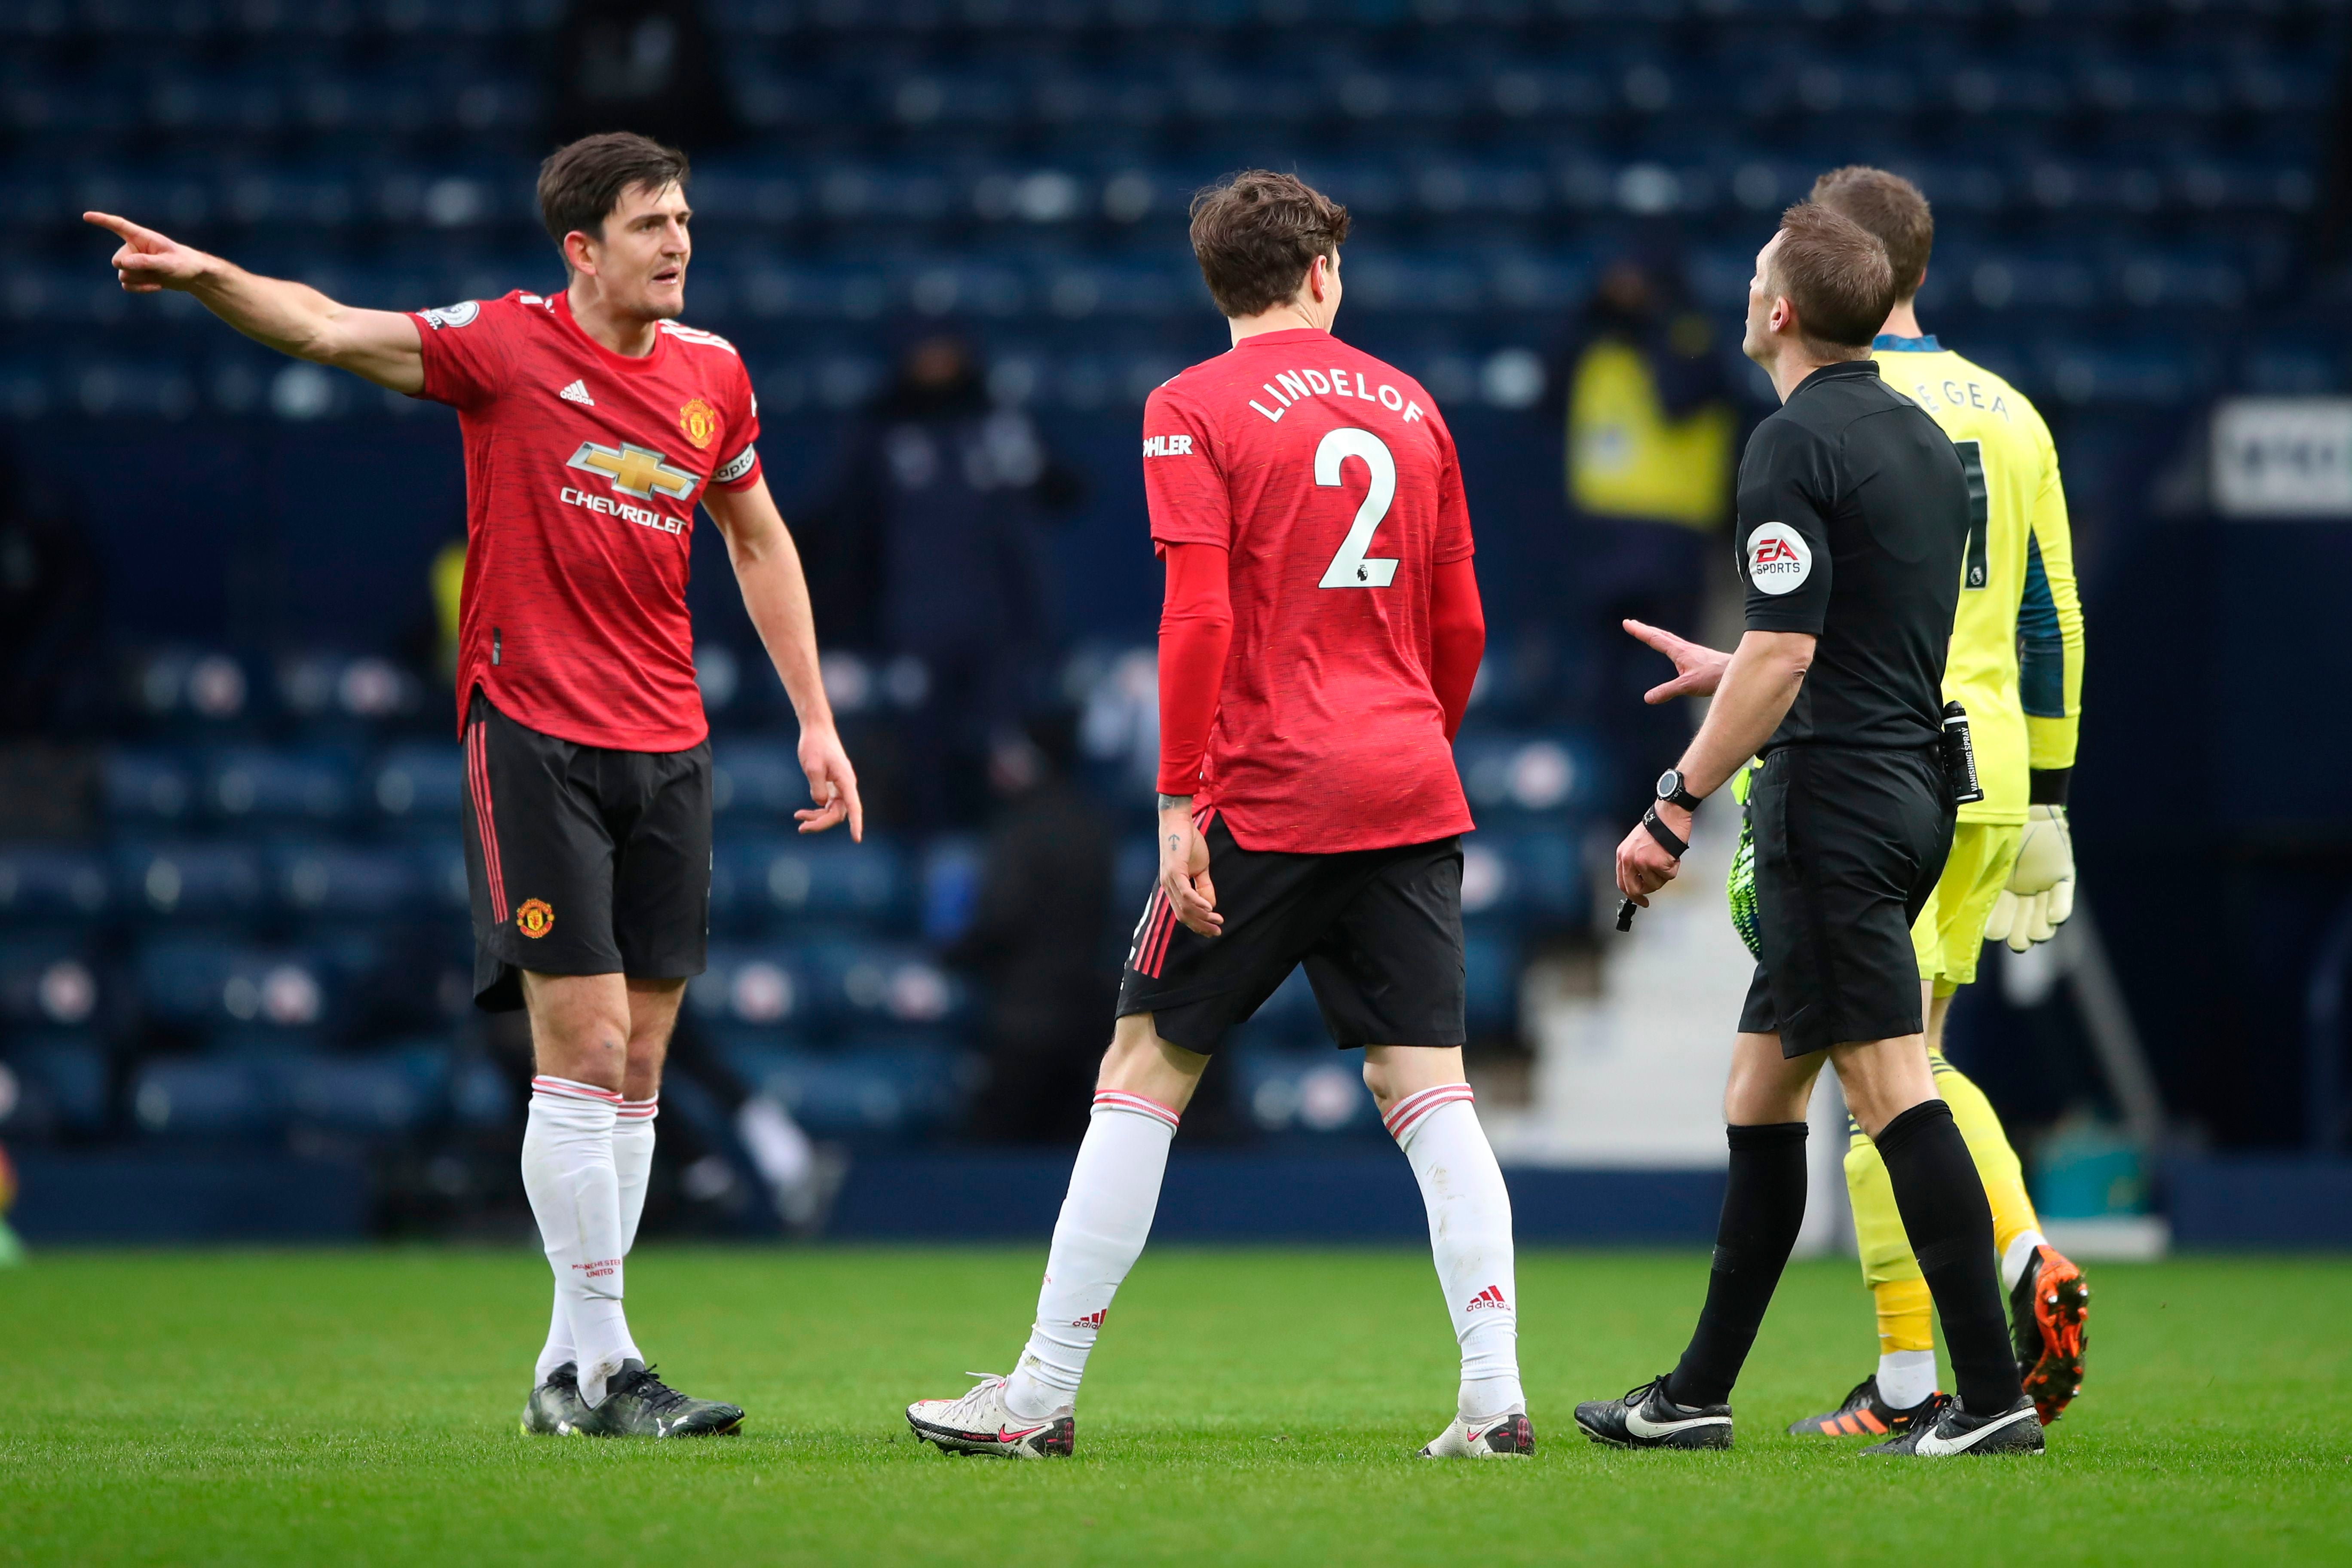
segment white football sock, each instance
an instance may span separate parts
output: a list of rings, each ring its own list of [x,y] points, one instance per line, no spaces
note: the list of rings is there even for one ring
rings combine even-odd
[[[1880,1397],[1895,1409],[1911,1409],[1937,1390],[1937,1363],[1934,1350],[1892,1351],[1881,1355],[1876,1374]]]
[[[2004,1291],[2013,1290],[2032,1259],[2035,1249],[2048,1245],[2045,1237],[2036,1229],[2028,1228],[2014,1237],[2003,1253],[2000,1267],[2000,1279]]]
[[[622,1257],[632,1251],[643,1210],[656,1140],[655,1126],[658,1097],[644,1101],[622,1100],[616,1111],[613,1144],[622,1234]],[[543,1384],[554,1368],[576,1360],[567,1306],[560,1285],[555,1291],[549,1335],[535,1369],[535,1380]],[[644,1360],[631,1335],[627,1341],[626,1355]]]
[[[633,1351],[623,1310],[625,1247],[614,1148],[618,1092],[542,1075],[534,1079],[521,1158],[523,1180],[568,1318],[583,1398],[591,1407],[602,1402],[606,1380]]]
[[[1055,1228],[1032,1333],[1005,1389],[1006,1404],[1014,1415],[1034,1419],[1073,1402],[1107,1309],[1145,1246],[1155,1212],[1171,1142],[1180,1122],[1177,1113],[1148,1098],[1105,1089],[1095,1096],[1090,1126],[1079,1151]]]
[[[1412,1166],[1426,1205],[1434,1262],[1463,1355],[1457,1413],[1474,1420],[1526,1408],[1517,1359],[1515,1254],[1510,1201],[1501,1173],[1474,1109],[1472,1089],[1465,1082],[1424,1089],[1396,1102],[1383,1120]]]

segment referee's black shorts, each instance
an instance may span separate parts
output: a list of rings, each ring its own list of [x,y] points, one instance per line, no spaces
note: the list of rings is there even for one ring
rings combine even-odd
[[[467,767],[466,850],[476,948],[475,1000],[485,1012],[521,1008],[520,972],[576,975],[618,973],[635,978],[689,978],[706,968],[711,854],[712,773],[709,742],[678,752],[643,752],[576,744],[526,727],[499,712],[478,689],[470,703],[464,738]]]
[[[1201,937],[1178,921],[1163,892],[1155,889],[1138,924],[1121,981],[1117,1015],[1151,1014],[1158,1036],[1186,1049],[1213,1054],[1229,1030],[1248,1018],[1303,962],[1327,1028],[1339,1049],[1375,1045],[1458,1047],[1465,1039],[1464,938],[1461,915],[1462,854],[1458,837],[1409,846],[1328,854],[1247,850],[1237,845],[1223,820],[1213,813],[1204,831],[1223,931],[1214,938]]]
[[[1747,805],[1754,844],[1758,919],[1762,952],[1738,1025],[1743,1033],[1780,1034],[1784,1056],[1791,1058],[1836,1045],[1902,1037],[1923,1030],[1921,991],[1910,930],[1941,875],[1956,821],[1936,750],[1872,750],[1794,743],[1773,750],[1755,774]]]

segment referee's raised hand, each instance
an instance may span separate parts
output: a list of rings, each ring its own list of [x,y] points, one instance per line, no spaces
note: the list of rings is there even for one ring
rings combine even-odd
[[[1718,650],[1689,641],[1675,634],[1629,617],[1621,623],[1627,634],[1670,658],[1677,670],[1675,679],[1650,689],[1644,695],[1645,703],[1657,706],[1681,696],[1711,696],[1716,691],[1730,656]]]

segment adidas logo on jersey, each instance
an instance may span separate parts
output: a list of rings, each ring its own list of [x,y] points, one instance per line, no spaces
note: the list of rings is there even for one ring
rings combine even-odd
[[[589,407],[595,406],[582,380],[575,380],[559,392],[559,397]]]

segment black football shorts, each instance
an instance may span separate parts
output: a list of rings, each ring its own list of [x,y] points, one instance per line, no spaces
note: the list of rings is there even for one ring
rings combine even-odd
[[[576,744],[529,729],[503,714],[478,689],[472,698],[464,739],[467,769],[466,850],[476,948],[475,1003],[486,1012],[521,1008],[520,971],[572,976],[617,973],[635,978],[681,978],[701,973],[706,964],[711,855],[712,771],[709,741],[683,752],[643,752]]]
[[[1237,845],[1223,820],[1212,811],[1204,834],[1223,931],[1216,938],[1201,937],[1179,922],[1164,892],[1155,888],[1137,929],[1121,981],[1117,1014],[1150,1013],[1160,1037],[1195,1052],[1213,1053],[1229,1030],[1249,1018],[1302,962],[1328,1031],[1340,1049],[1373,1045],[1457,1047],[1465,1041],[1464,941],[1461,913],[1462,853],[1458,837],[1410,846],[1328,854],[1247,850]]]
[[[1796,743],[1773,750],[1754,775],[1747,805],[1755,849],[1755,881],[1761,953],[1738,1025],[1742,1033],[1780,1034],[1784,1057],[1792,1058],[1835,1045],[1890,1038],[1920,1032],[1924,1025],[1918,968],[1910,931],[1941,874],[1952,841],[1955,812],[1947,800],[1942,763],[1935,749],[1878,751]]]

